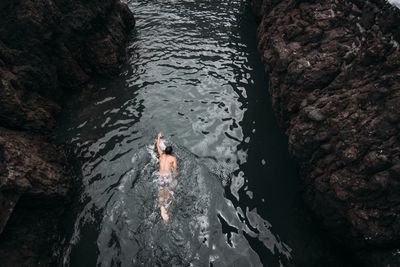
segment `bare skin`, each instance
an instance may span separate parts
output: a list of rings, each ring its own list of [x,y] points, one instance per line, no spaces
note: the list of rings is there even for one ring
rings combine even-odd
[[[166,177],[172,174],[177,174],[177,162],[176,157],[166,153],[160,147],[160,141],[163,136],[160,132],[157,137],[157,141],[156,145],[159,156],[160,168],[160,175]],[[169,222],[169,218],[167,204],[170,197],[170,190],[168,187],[164,187],[159,190],[159,203],[161,216],[164,222],[167,223]]]

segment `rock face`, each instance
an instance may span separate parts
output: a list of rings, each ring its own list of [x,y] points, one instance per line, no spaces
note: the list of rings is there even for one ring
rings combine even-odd
[[[304,198],[331,235],[351,249],[359,263],[365,266],[400,266],[400,49],[400,10],[381,0],[345,0],[341,1],[325,0],[293,0],[289,1],[263,0],[252,0],[253,9],[260,23],[258,27],[259,48],[266,71],[269,75],[272,104],[279,122],[286,130],[289,140],[289,150],[298,163],[305,187]]]
[[[128,31],[135,22],[127,6],[115,0],[90,1],[25,0],[23,1],[6,1],[0,10],[0,73],[2,90],[0,92],[0,119],[1,125],[14,129],[33,130],[40,131],[52,129],[55,123],[54,116],[59,110],[59,105],[65,91],[78,89],[88,81],[90,75],[97,74],[111,74],[117,72],[117,68],[123,57],[122,48]]]
[[[78,0],[74,1],[54,0],[3,0],[0,4],[0,206],[0,266],[43,266],[52,265],[51,252],[52,243],[56,241],[55,235],[58,216],[62,213],[63,207],[67,201],[70,184],[65,168],[66,162],[61,149],[53,144],[52,133],[65,96],[73,92],[79,92],[88,82],[90,78],[99,75],[106,76],[118,73],[119,66],[124,58],[125,44],[129,31],[134,27],[134,18],[127,6],[118,0]]]

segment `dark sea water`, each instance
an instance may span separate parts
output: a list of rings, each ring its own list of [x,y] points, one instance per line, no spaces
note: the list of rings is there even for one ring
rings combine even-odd
[[[315,266],[330,261],[331,254],[308,219],[300,201],[300,185],[294,164],[287,151],[287,140],[275,121],[267,92],[267,81],[256,47],[256,24],[246,1],[234,0],[157,0],[131,0],[129,5],[136,15],[137,25],[129,43],[127,64],[116,79],[96,83],[90,96],[69,105],[60,130],[60,137],[72,147],[71,155],[81,167],[78,172],[76,199],[65,221],[67,234],[61,258],[64,266]],[[171,224],[165,225],[160,218],[157,197],[157,158],[154,151],[155,138],[158,131],[162,131],[168,143],[172,144],[178,159],[179,176],[170,210]]]

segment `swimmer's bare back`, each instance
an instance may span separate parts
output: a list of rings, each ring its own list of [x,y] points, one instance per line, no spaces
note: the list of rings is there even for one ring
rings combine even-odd
[[[159,154],[160,170],[160,175],[163,176],[167,176],[173,173],[176,173],[177,169],[177,161],[175,156],[171,155],[172,151],[172,147],[168,146],[166,147],[164,151],[160,148],[160,141],[162,137],[163,137],[161,133],[159,133],[157,139],[157,149]]]
[[[160,147],[160,141],[163,136],[160,132],[157,137],[157,143],[156,141],[157,150],[159,154],[160,168],[160,175],[166,177],[172,174],[177,174],[177,162],[176,158],[172,154],[172,146],[167,146],[164,151]],[[159,190],[159,200],[160,210],[161,216],[165,224],[169,222],[168,205],[171,192],[170,191],[169,187],[164,187]]]

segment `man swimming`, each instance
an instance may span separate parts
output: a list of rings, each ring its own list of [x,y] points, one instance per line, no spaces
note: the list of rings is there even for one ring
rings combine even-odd
[[[162,133],[158,133],[156,145],[159,156],[160,169],[159,170],[160,175],[159,179],[159,183],[161,187],[159,191],[159,201],[161,216],[165,223],[168,223],[169,219],[168,210],[170,196],[171,194],[170,187],[174,180],[172,176],[176,176],[177,172],[177,162],[176,158],[172,154],[172,150],[173,150],[171,146],[166,146],[164,151],[161,149],[160,144],[162,136]]]

